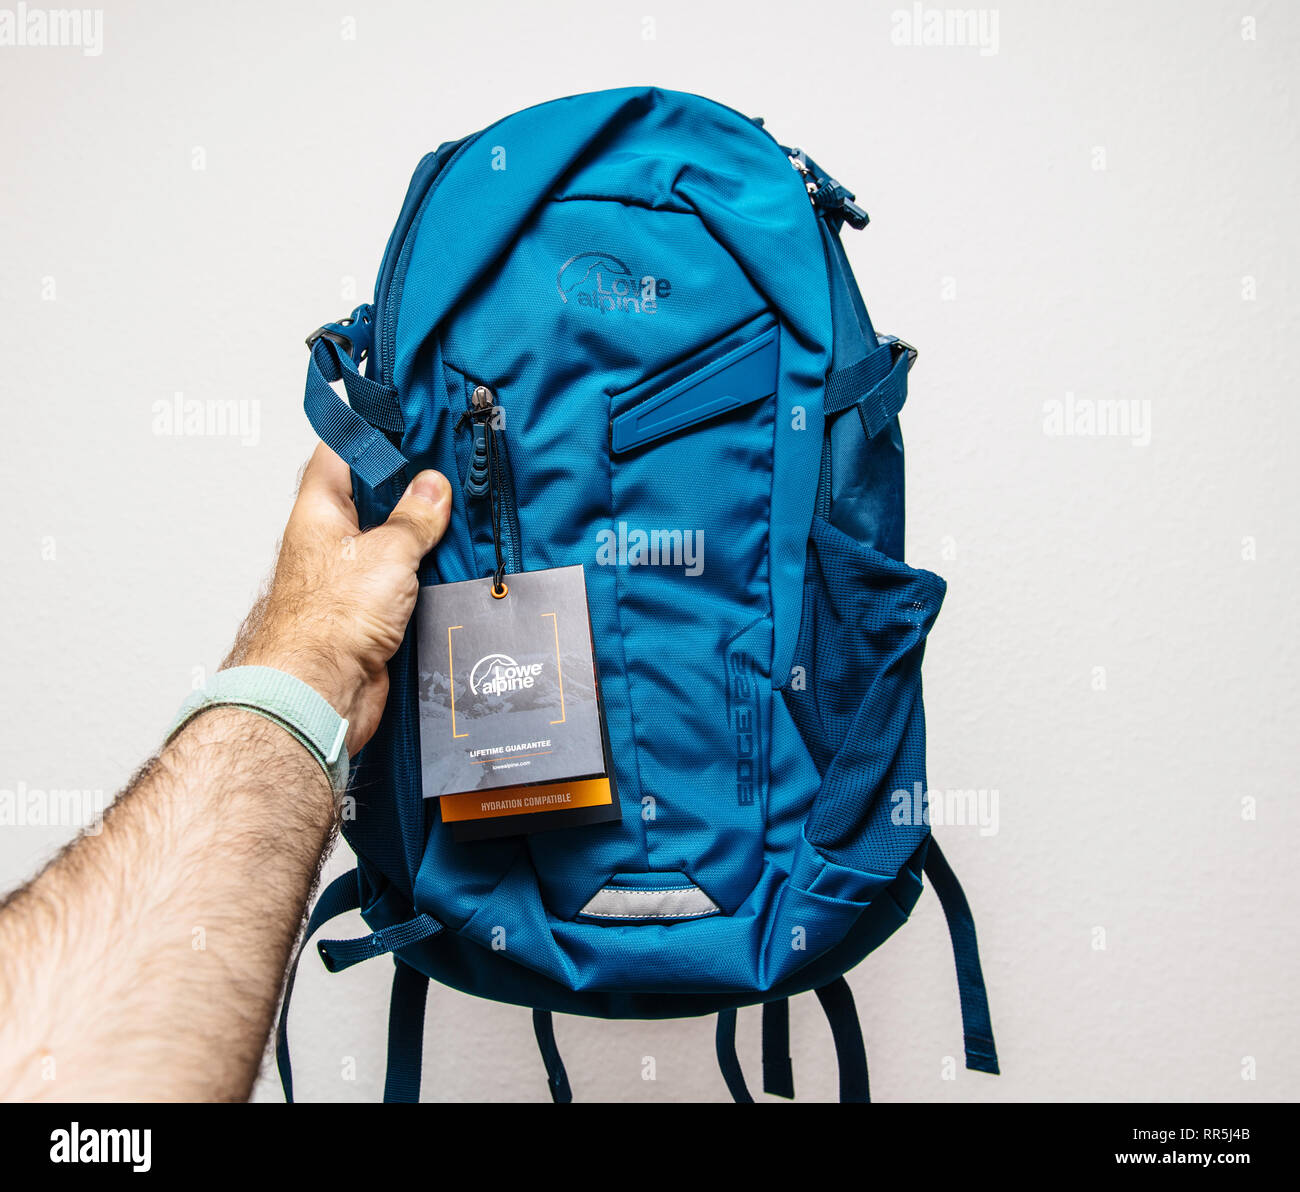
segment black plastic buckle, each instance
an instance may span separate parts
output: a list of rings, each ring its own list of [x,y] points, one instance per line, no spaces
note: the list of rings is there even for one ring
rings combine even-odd
[[[919,354],[918,349],[908,342],[896,336],[886,338],[885,342],[889,343],[892,349],[900,349],[906,353],[908,358],[907,365],[909,373]]]
[[[304,341],[310,349],[320,340],[324,339],[334,344],[350,357],[359,362],[364,359],[368,349],[371,317],[369,307],[363,304],[357,308],[346,318],[325,324],[313,331]],[[356,328],[352,335],[346,332],[346,328]]]
[[[314,331],[306,338],[305,343],[309,348],[313,347],[318,340],[325,339],[335,344],[350,356],[352,347],[351,341],[341,333],[331,330],[335,325],[348,325],[344,324],[325,324]]]

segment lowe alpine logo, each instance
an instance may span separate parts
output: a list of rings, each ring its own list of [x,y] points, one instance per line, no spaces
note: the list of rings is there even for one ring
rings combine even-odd
[[[477,695],[500,695],[512,691],[531,689],[542,671],[542,663],[520,665],[507,655],[496,653],[483,657],[475,664],[470,673],[470,690]]]
[[[671,295],[671,284],[668,279],[634,272],[626,263],[611,254],[600,252],[582,252],[568,259],[557,272],[556,281],[557,292],[564,303],[597,310],[600,314],[621,313],[652,315],[658,311],[659,303]]]

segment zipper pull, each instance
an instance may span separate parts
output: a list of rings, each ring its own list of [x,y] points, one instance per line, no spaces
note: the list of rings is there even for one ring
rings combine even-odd
[[[495,412],[495,399],[491,390],[485,386],[475,386],[470,398],[470,409],[463,413],[457,425],[457,430],[461,430],[467,421],[471,424],[473,437],[472,457],[466,483],[466,492],[475,497],[482,497],[487,493],[489,478],[488,430],[486,426],[487,416]]]
[[[797,147],[786,150],[788,160],[804,182],[805,188],[814,207],[832,217],[848,223],[852,228],[860,230],[866,227],[869,221],[868,213],[856,201],[856,196],[842,184],[822,171],[809,159],[804,151]]]
[[[499,452],[494,421],[498,408],[494,392],[487,386],[480,384],[475,386],[470,396],[470,408],[462,414],[456,425],[457,432],[468,422],[473,428],[474,440],[474,453],[469,486],[479,496],[485,490],[489,498],[494,552],[496,564],[491,591],[492,596],[499,599],[507,594],[508,589],[504,583],[506,564],[503,546],[503,528],[497,457]]]
[[[487,420],[496,410],[495,396],[492,390],[484,385],[477,385],[472,392],[470,398],[470,408],[461,414],[454,428],[457,432],[461,431],[467,423],[477,424]]]

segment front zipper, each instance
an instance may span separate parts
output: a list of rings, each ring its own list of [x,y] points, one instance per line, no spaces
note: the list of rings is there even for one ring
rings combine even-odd
[[[379,379],[385,383],[393,383],[392,369],[394,364],[397,314],[401,291],[417,231],[429,199],[453,163],[481,136],[482,132],[464,139],[432,178],[404,235],[397,259],[384,296],[383,323],[379,344],[380,350],[378,363]]]
[[[503,420],[504,410],[496,393],[486,385],[476,384],[467,396],[466,411],[457,422],[458,432],[469,426],[473,435],[470,466],[465,488],[467,495],[476,504],[487,501],[487,515],[493,536],[494,554],[499,547],[499,561],[495,575],[522,571],[519,519],[504,431],[497,423]]]

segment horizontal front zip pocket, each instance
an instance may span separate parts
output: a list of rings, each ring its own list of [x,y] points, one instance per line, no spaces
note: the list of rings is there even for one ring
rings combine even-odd
[[[765,312],[672,368],[615,398],[615,405],[625,407],[611,418],[611,451],[618,455],[718,416],[773,396],[777,392],[779,376],[779,327],[769,312]]]

